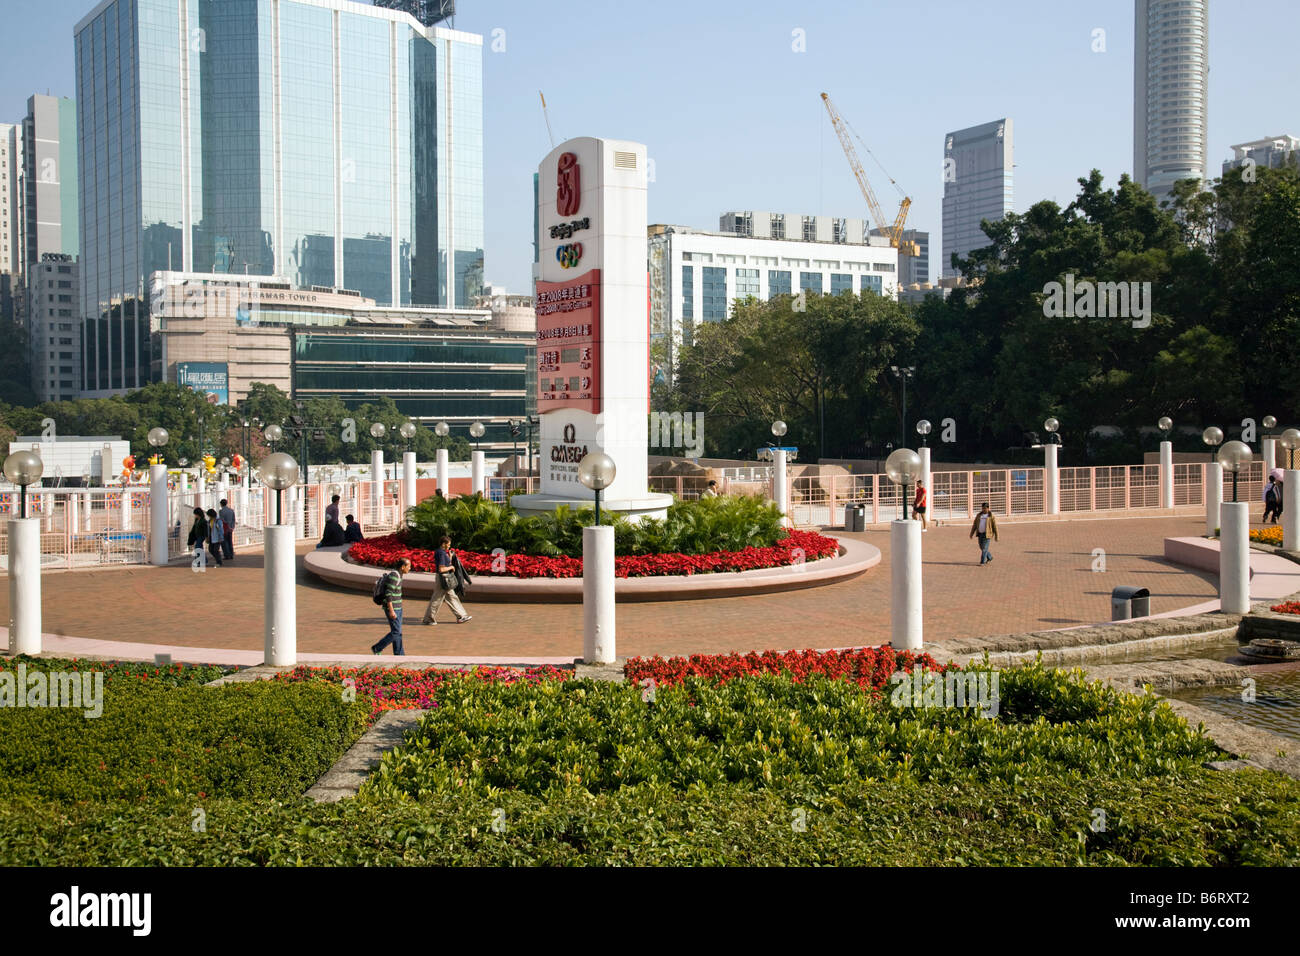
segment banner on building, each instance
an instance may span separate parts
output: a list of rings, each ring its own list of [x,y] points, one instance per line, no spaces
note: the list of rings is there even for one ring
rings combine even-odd
[[[228,373],[228,363],[200,363],[177,363],[177,384],[204,394],[209,404],[229,405]]]

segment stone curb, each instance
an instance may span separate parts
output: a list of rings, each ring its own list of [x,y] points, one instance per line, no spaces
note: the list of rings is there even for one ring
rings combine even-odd
[[[982,660],[984,654],[1001,663],[1033,659],[1042,651],[1044,663],[1062,663],[1093,658],[1129,648],[1151,650],[1213,642],[1237,629],[1243,616],[1213,612],[1183,617],[1146,618],[1114,624],[950,640],[923,648],[938,660]]]

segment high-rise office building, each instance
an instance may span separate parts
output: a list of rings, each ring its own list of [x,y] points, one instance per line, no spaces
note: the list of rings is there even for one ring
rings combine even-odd
[[[284,277],[296,288],[347,289],[387,306],[464,307],[480,293],[483,251],[481,36],[421,24],[407,12],[348,0],[104,0],[75,27],[81,162],[83,235],[81,305],[85,339],[84,392],[98,396],[136,388],[163,375],[149,310],[150,276],[159,270]]]
[[[24,176],[22,127],[16,124],[0,124],[0,273],[18,277],[22,276],[24,260],[22,237],[25,226],[25,216],[23,212],[23,188]]]
[[[1208,170],[1208,0],[1135,0],[1135,21],[1133,179],[1159,199],[1167,197],[1174,182],[1190,178],[1205,181]]]
[[[13,124],[0,124],[0,321],[5,323],[21,321],[23,256],[22,236],[25,225],[21,188],[23,181],[22,144],[21,126]]]
[[[31,95],[23,125],[23,278],[25,290],[22,312],[27,334],[32,389],[39,401],[55,401],[76,398],[80,388],[80,337],[76,320],[79,240],[79,190],[76,103],[71,99],[44,95]]]
[[[1013,173],[1014,165],[1013,124],[1011,119],[1005,118],[946,134],[944,151],[944,193],[942,205],[943,254],[940,277],[951,277],[960,274],[951,264],[953,253],[964,258],[972,251],[990,245],[990,241],[979,225],[982,220],[996,221],[1013,210]]]

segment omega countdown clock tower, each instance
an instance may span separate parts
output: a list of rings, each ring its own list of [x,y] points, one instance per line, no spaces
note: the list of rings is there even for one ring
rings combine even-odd
[[[646,147],[638,143],[584,137],[573,139],[555,148],[539,165],[539,260],[536,270],[537,362],[536,368],[540,425],[540,494],[512,496],[511,503],[520,513],[546,512],[565,504],[574,508],[593,504],[594,495],[578,481],[578,465],[584,455],[602,450],[618,467],[614,483],[603,492],[602,507],[628,517],[664,517],[673,497],[648,491],[647,458],[649,395],[649,301],[646,256],[647,202]]]

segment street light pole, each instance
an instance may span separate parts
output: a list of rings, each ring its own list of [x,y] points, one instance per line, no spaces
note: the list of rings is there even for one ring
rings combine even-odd
[[[901,379],[902,383],[902,422],[900,447],[907,441],[906,431],[907,411],[907,382],[916,370],[916,366],[903,366],[891,365],[891,370],[895,376]]]

